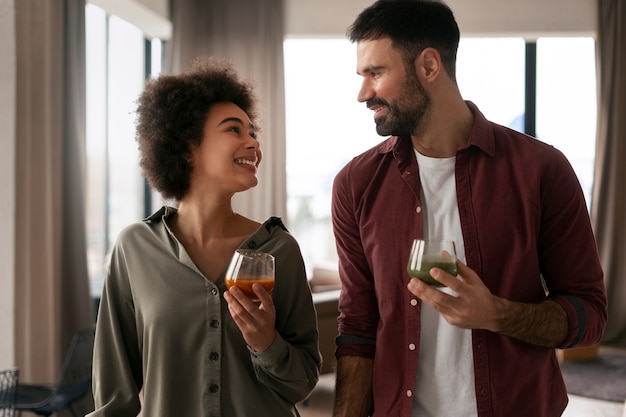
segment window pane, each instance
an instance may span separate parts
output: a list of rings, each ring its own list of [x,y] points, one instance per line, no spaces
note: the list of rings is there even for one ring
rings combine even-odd
[[[485,116],[491,121],[520,131],[524,131],[525,79],[525,41],[521,38],[462,38],[460,42],[457,57],[457,82],[463,98],[474,102]]]
[[[120,230],[129,224],[140,220],[143,216],[143,182],[138,164],[138,153],[135,138],[135,115],[136,101],[144,83],[144,36],[138,28],[115,16],[109,18],[109,53],[108,60],[109,89],[108,126],[109,178],[109,245],[113,244]]]
[[[144,82],[145,61],[144,36],[138,28],[117,17],[108,15],[105,10],[88,3],[85,8],[86,18],[86,45],[87,63],[86,70],[87,98],[87,213],[88,263],[92,294],[97,297],[101,291],[107,254],[123,227],[143,217],[143,181],[138,164],[138,155],[135,137],[135,111],[136,101]],[[159,65],[155,70],[160,72],[161,42],[153,46],[152,51]]]
[[[586,197],[588,208],[591,204],[591,197],[595,154],[597,109],[595,59],[595,46],[593,38],[540,38],[537,43],[537,136],[542,140],[553,145],[564,153],[576,172]]]
[[[162,69],[162,42],[159,38],[155,38],[150,41],[151,49],[151,76],[156,76],[161,73]]]
[[[162,53],[163,45],[161,40],[157,38],[151,39],[151,77],[157,77],[162,71]],[[149,206],[144,207],[144,213],[152,214],[157,209],[164,205],[176,206],[175,200],[168,201],[164,200],[160,194],[160,193],[150,188],[150,197]]]
[[[86,7],[86,136],[87,166],[86,208],[87,212],[86,220],[88,269],[92,284],[92,292],[100,292],[106,251],[105,236],[106,192],[105,159],[106,149],[106,13],[99,7],[89,4]]]
[[[356,72],[356,47],[345,39],[289,39],[284,42],[285,69],[287,157],[287,199],[288,227],[299,241],[308,269],[317,263],[336,260],[336,252],[330,217],[332,181],[341,167],[353,157],[381,141],[381,137],[376,134],[372,112],[356,100],[361,81]]]

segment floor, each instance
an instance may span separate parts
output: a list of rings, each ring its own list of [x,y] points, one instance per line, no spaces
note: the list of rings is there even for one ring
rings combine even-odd
[[[624,413],[624,404],[597,400],[574,396],[570,396],[570,402],[562,417],[626,417],[626,413]],[[334,374],[324,374],[321,378],[306,404],[297,405],[302,417],[330,417],[332,413],[332,407],[334,391]]]

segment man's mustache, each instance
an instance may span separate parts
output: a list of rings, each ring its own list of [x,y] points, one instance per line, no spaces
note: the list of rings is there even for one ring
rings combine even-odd
[[[369,108],[375,105],[381,105],[389,107],[388,103],[384,100],[379,98],[372,98],[366,101],[366,106]]]

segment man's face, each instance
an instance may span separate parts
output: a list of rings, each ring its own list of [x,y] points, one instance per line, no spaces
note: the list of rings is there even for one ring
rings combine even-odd
[[[404,64],[400,52],[393,48],[391,40],[387,38],[376,40],[367,40],[359,41],[357,47],[357,73],[363,77],[362,85],[358,95],[358,100],[365,103],[369,109],[373,110],[377,133],[382,136],[396,135],[401,136],[407,136],[419,134],[420,130],[424,128],[423,123],[430,106],[430,99],[420,82],[413,66],[409,72]]]

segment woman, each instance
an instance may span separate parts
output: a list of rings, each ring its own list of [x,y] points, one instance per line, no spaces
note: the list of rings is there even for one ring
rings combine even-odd
[[[256,173],[262,157],[255,124],[257,103],[251,85],[241,81],[228,63],[207,57],[196,62],[190,72],[174,75],[164,75],[148,82],[139,100],[137,130],[142,169],[151,186],[168,199],[177,200],[177,208],[165,207],[143,221],[129,226],[121,233],[113,250],[99,312],[94,357],[94,394],[96,409],[90,416],[136,416],[141,408],[143,417],[202,416],[298,416],[295,404],[306,398],[318,380],[321,359],[318,350],[316,317],[299,247],[278,218],[270,218],[262,224],[233,212],[231,199],[235,193],[247,190],[257,185]],[[262,302],[252,303],[237,289],[226,290],[223,271],[238,247],[256,249],[273,254],[276,259],[276,283],[271,295],[257,284],[254,290]]]

